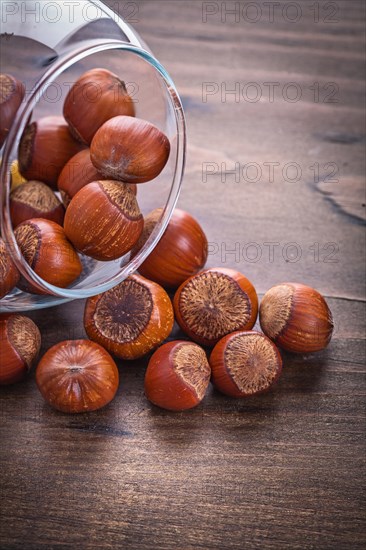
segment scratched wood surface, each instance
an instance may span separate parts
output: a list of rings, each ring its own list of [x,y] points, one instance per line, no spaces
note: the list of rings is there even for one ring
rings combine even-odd
[[[38,394],[33,371],[25,382],[0,391],[1,445],[0,451],[1,549],[77,548],[170,549],[360,549],[365,547],[365,376],[364,213],[365,209],[363,39],[364,3],[356,1],[331,2],[336,14],[319,1],[319,23],[308,2],[297,1],[302,16],[294,23],[275,11],[272,24],[262,2],[263,17],[255,23],[247,22],[257,14],[242,12],[238,22],[220,12],[221,2],[209,4],[215,13],[204,20],[201,1],[148,1],[134,3],[133,24],[174,78],[186,107],[189,136],[187,174],[179,205],[199,217],[210,239],[209,266],[224,265],[242,270],[253,282],[261,295],[276,282],[294,280],[315,286],[326,295],[335,319],[335,337],[326,351],[308,356],[284,355],[284,372],[276,387],[266,395],[245,400],[231,400],[210,389],[202,405],[187,413],[171,414],[153,407],[144,398],[143,381],[147,360],[120,365],[121,385],[116,399],[102,411],[78,416],[65,416],[50,409]],[[43,338],[42,353],[57,341],[85,336],[82,328],[83,302],[74,303],[30,314],[40,327]],[[282,98],[285,89],[291,98],[299,85],[303,97],[295,103]],[[291,168],[284,178],[285,165],[300,166],[301,176],[297,182]],[[238,82],[242,96],[221,95],[221,90],[233,90]],[[259,182],[249,181],[258,165],[264,171]],[[238,183],[231,172],[239,162],[241,174]],[[250,101],[255,89],[264,92],[257,102]],[[276,83],[271,101],[265,83]],[[273,163],[274,181],[267,174],[268,163]],[[132,8],[119,1],[121,13]],[[176,327],[171,339],[181,335]],[[325,98],[331,92],[336,103]],[[203,90],[213,92],[203,99]]]

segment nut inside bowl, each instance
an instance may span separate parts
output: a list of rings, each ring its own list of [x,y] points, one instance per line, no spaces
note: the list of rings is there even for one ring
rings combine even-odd
[[[78,49],[59,58],[37,83],[24,106],[18,113],[6,143],[1,170],[1,232],[13,259],[22,276],[32,283],[42,294],[32,294],[16,289],[0,301],[0,311],[26,310],[52,306],[69,300],[89,297],[108,290],[136,271],[157,244],[167,225],[177,202],[184,170],[186,140],[184,115],[181,103],[173,82],[161,64],[148,52],[138,47],[116,40],[104,41],[95,40],[79,45]],[[154,179],[145,183],[137,184],[137,199],[143,217],[153,209],[163,206],[161,217],[150,237],[138,254],[132,260],[129,253],[111,261],[99,261],[79,253],[83,269],[79,278],[66,288],[60,288],[47,282],[36,274],[24,259],[17,244],[10,216],[9,199],[11,185],[10,166],[18,157],[19,144],[30,117],[32,121],[49,115],[56,116],[62,115],[64,100],[72,85],[83,73],[99,66],[114,73],[126,83],[126,88],[133,100],[135,108],[135,116],[155,125],[170,141],[170,154],[167,163],[161,173]],[[91,114],[93,105],[91,100]]]

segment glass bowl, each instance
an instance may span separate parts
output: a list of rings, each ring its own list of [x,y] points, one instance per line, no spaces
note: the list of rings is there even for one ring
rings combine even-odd
[[[11,3],[12,9],[2,14],[4,32],[1,36],[1,72],[11,74],[24,84],[26,93],[3,148],[1,168],[1,234],[12,257],[22,276],[42,290],[45,294],[29,294],[16,289],[0,301],[0,311],[22,311],[53,306],[71,300],[89,297],[108,290],[136,271],[157,244],[166,228],[177,202],[184,171],[186,144],[185,118],[179,95],[169,74],[154,56],[131,26],[99,0],[80,0],[74,4],[65,0],[43,4],[37,1],[15,1]],[[152,181],[138,185],[137,199],[143,216],[158,207],[163,207],[162,214],[152,234],[137,255],[131,258],[129,253],[117,260],[102,263],[80,254],[84,273],[68,288],[56,287],[41,279],[24,260],[15,240],[9,212],[9,198],[11,186],[11,165],[17,158],[18,145],[23,132],[29,121],[50,115],[61,115],[64,99],[71,86],[85,71],[98,67],[109,69],[126,83],[127,89],[135,104],[136,116],[155,124],[170,140],[171,150],[168,162],[161,174]],[[49,6],[48,11],[42,11],[42,5]],[[1,3],[3,9],[8,3]]]

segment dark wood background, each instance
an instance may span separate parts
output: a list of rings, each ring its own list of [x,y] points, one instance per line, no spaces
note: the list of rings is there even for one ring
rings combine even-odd
[[[242,11],[238,22],[224,12],[223,2],[210,3],[220,11],[203,21],[201,1],[148,1],[134,3],[132,23],[174,78],[186,108],[189,137],[187,173],[179,205],[199,218],[210,240],[209,266],[224,265],[241,270],[253,281],[260,295],[277,282],[292,280],[312,285],[325,294],[335,317],[335,335],[327,351],[302,357],[284,353],[284,372],[277,386],[265,396],[232,401],[211,389],[201,406],[187,413],[171,414],[151,406],[144,397],[143,382],[147,360],[120,365],[121,385],[116,399],[102,411],[71,417],[51,410],[38,395],[33,372],[24,383],[0,390],[1,441],[0,460],[1,533],[0,546],[5,549],[75,548],[172,549],[365,549],[365,322],[364,143],[364,1],[314,2],[319,8],[319,23],[310,2],[297,0],[300,17],[282,2],[271,24],[265,2],[254,2],[263,11],[259,21],[250,23],[258,12]],[[58,341],[85,336],[82,327],[82,301],[31,314],[43,333],[42,352]],[[236,164],[256,163],[264,171],[259,182],[250,182],[253,172],[242,173],[239,182],[228,173]],[[203,102],[202,89],[209,83],[228,90],[238,85],[244,93],[237,102],[235,96],[210,95]],[[202,178],[202,163],[216,163],[222,173]],[[301,168],[300,179],[294,183],[294,172],[282,172],[290,162]],[[126,2],[112,2],[123,16],[133,12]],[[276,163],[274,181],[270,181],[266,163]],[[246,84],[256,83],[261,99],[252,103],[254,90]],[[276,82],[274,100],[270,100],[268,82]],[[290,100],[300,87],[301,99],[295,102]],[[318,162],[319,179],[314,171]]]

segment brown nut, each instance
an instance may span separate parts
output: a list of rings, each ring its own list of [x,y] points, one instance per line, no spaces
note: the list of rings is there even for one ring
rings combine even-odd
[[[50,116],[42,118],[28,125],[23,134],[19,146],[18,154],[19,160],[19,168],[22,175],[28,180],[34,180],[41,181],[51,186],[52,188],[57,189],[57,181],[62,169],[69,159],[81,150],[82,146],[71,134],[67,125],[63,117],[55,116]]]
[[[24,97],[25,93],[24,85],[17,79],[10,75],[1,73],[0,76],[0,148],[2,147],[13,123],[15,116]]]
[[[174,298],[174,308],[177,321],[184,332],[193,340],[204,345],[213,346],[225,335],[238,330],[250,330],[255,324],[258,311],[258,301],[255,289],[249,280],[241,273],[232,269],[220,268],[212,268],[199,273],[190,278],[179,287]]]
[[[141,183],[149,181],[157,177],[166,165],[170,152],[170,143],[167,137],[156,127],[147,121],[126,116],[119,116],[111,119],[101,126],[94,136],[91,145],[91,160],[98,171],[108,178],[122,181],[128,183]]]
[[[119,383],[119,375],[117,367],[111,356],[99,345],[88,340],[80,340],[72,341],[68,340],[58,343],[46,352],[39,363],[36,370],[36,383],[44,399],[53,407],[60,411],[67,413],[78,413],[94,411],[106,406],[114,397],[117,391]]]
[[[39,218],[48,219],[62,226],[65,213],[64,207],[50,187],[41,182],[35,181],[30,181],[17,187],[11,192],[9,204],[10,208],[10,213],[13,227],[15,227],[24,221],[34,218]]]
[[[67,207],[72,199],[78,191],[89,183],[103,179],[102,175],[98,172],[92,163],[90,157],[90,149],[86,149],[79,152],[66,163],[58,179],[58,187],[65,207]],[[135,196],[137,193],[137,187],[133,184],[129,184]]]
[[[119,115],[135,116],[135,111],[132,99],[128,93],[124,82],[119,79],[117,75],[105,69],[95,68],[83,74],[77,81],[70,90],[65,100],[63,113],[65,118],[68,123],[73,134],[78,139],[84,143],[89,145],[97,130],[108,120]]]
[[[90,157],[90,149],[86,149],[79,152],[68,161],[63,168],[58,179],[58,187],[65,207],[67,207],[72,199],[80,189],[89,183],[102,179],[103,179],[100,173],[96,169],[92,163]]]
[[[212,371],[212,381],[215,387],[223,393],[229,396],[238,398],[251,396],[268,390],[278,379],[282,370],[282,358],[277,348],[270,339],[261,333],[254,331],[239,331],[226,336],[217,343],[212,352],[209,360]]]
[[[10,255],[2,238],[0,236],[0,299],[7,295],[18,283],[20,276],[19,272],[12,260]]]
[[[320,351],[328,345],[331,339],[334,326],[331,312],[323,296],[313,288],[297,283],[284,283],[272,287],[263,297],[260,307],[260,322],[263,332],[277,344],[285,350],[298,353],[306,353]]]
[[[78,250],[95,259],[102,261],[109,261],[120,257],[130,251],[140,236],[143,229],[143,218],[135,196],[129,185],[119,182],[106,180],[93,182],[85,186],[74,196],[67,209],[64,222],[65,232],[67,236]]]
[[[166,288],[176,288],[191,276],[203,268],[207,260],[208,250],[208,244],[206,236],[198,222],[188,213],[179,209],[175,209],[167,228],[160,240],[148,257],[139,267],[139,272],[145,277],[156,282]],[[158,208],[145,217],[143,232],[137,244],[132,251],[132,256],[136,255],[149,238],[161,215],[162,209]]]
[[[26,261],[31,267],[35,273],[39,275],[43,280],[57,287],[64,288],[68,286],[79,277],[82,271],[82,266],[79,258],[71,243],[67,239],[64,231],[61,226],[52,221],[43,219],[33,219],[22,223],[15,229],[14,234],[20,249]],[[42,293],[22,277],[18,285],[24,291],[35,293]]]
[[[155,405],[167,410],[178,411],[190,409],[198,405],[204,397],[210,381],[211,371],[204,350],[195,343],[183,341],[174,341],[165,344],[155,351],[149,362],[145,377],[145,392],[147,399]]]
[[[32,320],[22,315],[14,314],[0,316],[0,385],[5,385],[14,383],[22,380],[31,367],[40,350],[41,340],[41,336],[38,328]]]
[[[106,293],[87,299],[84,316],[84,325],[89,338],[103,346],[114,355],[123,359],[136,359],[143,356],[160,345],[171,333],[174,322],[173,308],[169,297],[162,287],[138,275],[133,275]]]

